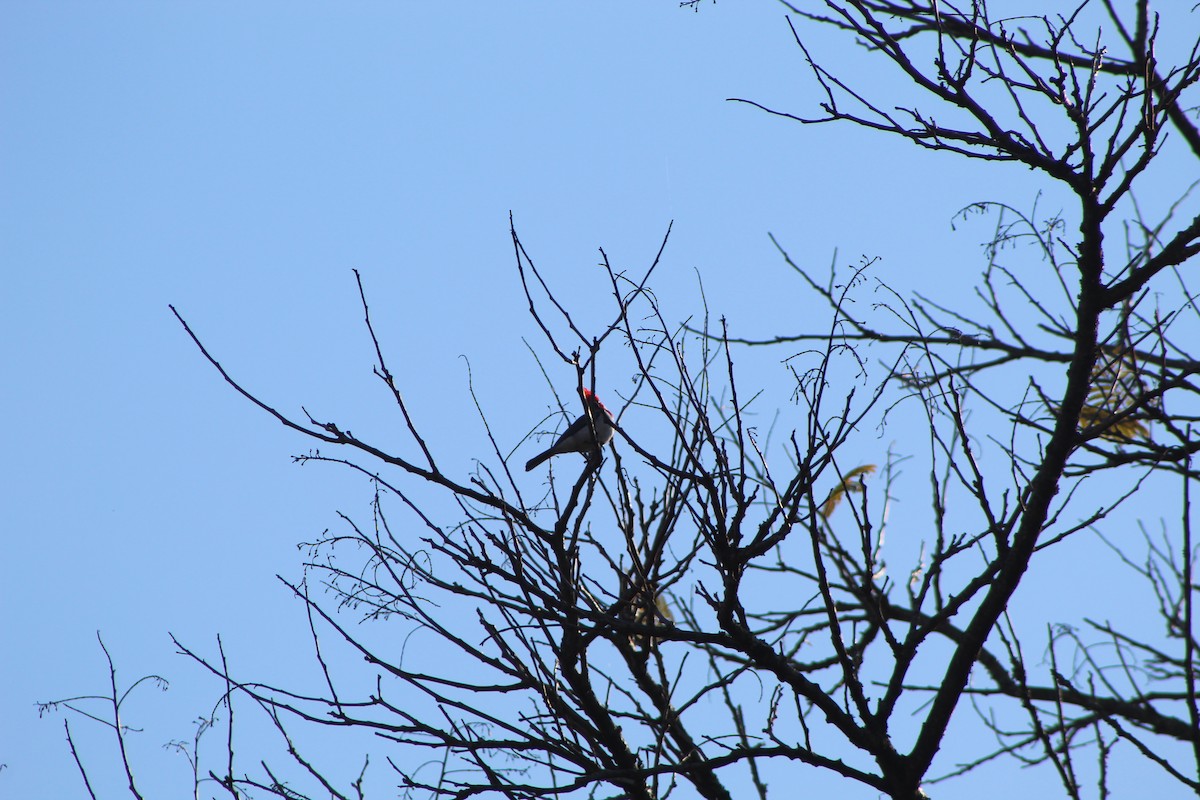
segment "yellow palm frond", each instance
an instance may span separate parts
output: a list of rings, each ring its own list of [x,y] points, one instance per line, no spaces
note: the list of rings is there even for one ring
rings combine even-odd
[[[1107,429],[1101,434],[1101,438],[1112,441],[1125,442],[1136,439],[1150,439],[1149,428],[1141,421],[1135,418],[1128,418],[1112,423],[1115,414],[1100,406],[1092,405],[1086,405],[1081,409],[1080,416],[1081,427],[1085,430],[1096,426],[1107,425]]]
[[[1126,416],[1146,393],[1137,363],[1128,352],[1119,348],[1105,347],[1101,351],[1103,356],[1093,371],[1092,383],[1087,402],[1081,410],[1079,421],[1082,430],[1101,426],[1105,428],[1099,437],[1110,441],[1127,442],[1138,439],[1150,440],[1150,431],[1148,425],[1134,416]],[[1115,417],[1125,417],[1114,422]]]

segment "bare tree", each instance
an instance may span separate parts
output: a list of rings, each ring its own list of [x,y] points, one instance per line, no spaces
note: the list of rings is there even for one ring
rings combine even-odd
[[[864,315],[847,302],[873,284],[869,263],[822,278],[778,243],[781,257],[830,311],[824,326],[755,339],[731,336],[725,325],[667,320],[650,286],[662,249],[635,278],[603,261],[612,295],[611,323],[593,333],[578,325],[512,229],[516,268],[543,339],[547,375],[571,377],[562,415],[576,417],[585,387],[609,402],[618,432],[606,458],[556,457],[545,492],[534,495],[510,468],[513,443],[492,436],[472,475],[445,471],[405,402],[358,282],[378,376],[408,429],[414,457],[401,456],[353,435],[343,423],[287,414],[242,386],[179,317],[203,354],[237,392],[322,448],[298,460],[337,462],[362,473],[376,486],[374,513],[312,544],[303,580],[287,584],[306,607],[324,691],[304,693],[234,675],[225,661],[179,646],[227,685],[223,702],[261,709],[285,745],[285,766],[227,750],[206,775],[230,795],[363,797],[365,764],[347,777],[297,742],[296,730],[366,731],[387,743],[385,774],[407,792],[434,797],[666,796],[677,791],[714,800],[752,792],[763,798],[789,776],[814,766],[896,800],[921,798],[935,781],[961,775],[1000,755],[1052,766],[1067,797],[1106,796],[1116,749],[1150,760],[1182,788],[1200,791],[1195,555],[1190,524],[1198,361],[1189,351],[1198,320],[1184,265],[1200,251],[1200,215],[1180,221],[1192,200],[1185,189],[1159,220],[1142,218],[1135,191],[1161,160],[1200,162],[1200,139],[1188,101],[1200,72],[1200,40],[1171,62],[1160,53],[1160,22],[1147,3],[1083,5],[1064,16],[993,16],[987,3],[829,2],[817,10],[790,5],[792,32],[823,97],[817,115],[767,110],[805,124],[858,124],[954,157],[1023,165],[1069,193],[1075,205],[1049,219],[984,202],[967,210],[997,220],[972,310],[895,292]],[[1127,563],[1135,582],[1154,597],[1165,633],[1096,623],[1081,631],[1009,613],[1032,563],[1080,537]],[[932,491],[922,554],[894,581],[884,558],[888,503],[902,456],[926,452]],[[784,347],[801,423],[781,436],[760,432],[748,417],[762,400],[737,379],[741,347]],[[907,107],[875,97],[814,60],[805,38],[837,33],[907,79],[916,94]],[[1170,483],[1179,515],[1145,538],[1145,556],[1104,531],[1119,507],[1146,485]],[[896,453],[868,463],[847,455],[863,431],[903,415],[911,421]],[[997,745],[964,763],[940,760],[951,726],[973,720],[995,733]],[[637,380],[625,394],[604,381],[618,359],[630,359]],[[329,654],[338,649],[361,657],[371,681]],[[865,352],[885,355],[881,377]]]

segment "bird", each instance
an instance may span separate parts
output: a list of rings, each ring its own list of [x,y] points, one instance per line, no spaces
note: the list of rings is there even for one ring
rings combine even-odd
[[[526,465],[526,471],[532,470],[553,456],[564,453],[577,452],[591,454],[610,441],[614,433],[613,415],[589,389],[583,388],[583,395],[588,407],[589,411],[578,418],[565,430],[551,447],[529,460]]]

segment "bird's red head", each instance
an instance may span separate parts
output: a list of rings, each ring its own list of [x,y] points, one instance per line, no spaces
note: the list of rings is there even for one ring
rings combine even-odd
[[[595,394],[585,387],[582,391],[585,401],[602,409],[606,408]]]

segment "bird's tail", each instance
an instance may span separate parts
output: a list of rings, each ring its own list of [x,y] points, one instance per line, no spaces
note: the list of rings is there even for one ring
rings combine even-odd
[[[554,448],[550,448],[529,460],[526,464],[525,468],[526,472],[531,471],[554,455]]]

